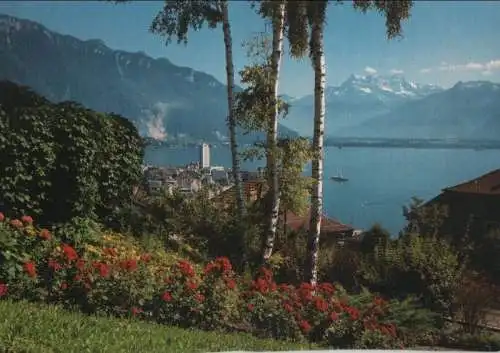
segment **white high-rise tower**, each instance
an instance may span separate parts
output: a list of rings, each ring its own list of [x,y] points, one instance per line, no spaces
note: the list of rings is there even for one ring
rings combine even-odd
[[[209,168],[210,166],[210,148],[209,144],[203,142],[200,148],[200,164],[201,168]]]

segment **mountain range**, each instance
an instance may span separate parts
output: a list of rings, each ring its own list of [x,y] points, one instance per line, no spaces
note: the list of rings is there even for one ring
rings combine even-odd
[[[89,108],[99,111],[117,113],[128,118],[134,122],[142,135],[161,140],[183,139],[213,141],[227,141],[227,127],[226,123],[227,111],[226,86],[210,75],[190,68],[177,66],[164,58],[154,59],[141,52],[133,53],[110,49],[100,40],[80,40],[74,37],[57,33],[36,22],[0,14],[0,80],[9,80],[20,84],[29,86],[38,93],[55,102],[70,100],[78,102]],[[262,137],[257,134],[240,136],[240,141],[249,140]],[[281,126],[279,131],[283,134],[297,136],[295,132]]]
[[[32,87],[36,92],[53,101],[73,100],[97,111],[114,112],[126,117],[135,123],[142,135],[162,140],[227,141],[226,117],[227,113],[226,86],[209,74],[175,65],[166,58],[154,59],[141,52],[133,53],[110,49],[100,40],[81,40],[71,36],[57,33],[36,22],[0,14],[0,80],[9,80]],[[343,137],[429,138],[500,139],[500,84],[485,81],[460,82],[448,89],[433,85],[415,83],[399,75],[352,75],[340,85],[326,88],[326,136]],[[288,117],[282,121],[279,130],[282,135],[295,136],[312,136],[313,95],[298,98],[282,95],[292,105]],[[260,134],[240,135],[240,142],[247,143],[264,136]]]
[[[326,88],[326,117],[325,128],[327,136],[348,137],[399,138],[454,138],[475,140],[480,139],[500,139],[500,85],[489,81],[459,82],[450,89],[428,84],[424,85],[406,80],[402,74],[388,76],[378,75],[352,75],[339,86]],[[305,136],[310,136],[312,132],[313,96],[309,95],[298,99],[292,99],[290,112],[283,124]]]

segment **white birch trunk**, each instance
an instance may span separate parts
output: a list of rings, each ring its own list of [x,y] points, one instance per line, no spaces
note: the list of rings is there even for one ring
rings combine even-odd
[[[278,104],[279,75],[282,57],[284,33],[285,7],[285,1],[281,0],[277,5],[277,9],[273,19],[273,35],[271,65],[271,75],[273,82],[271,93],[273,97],[274,113],[271,119],[267,136],[267,148],[266,152],[268,171],[268,178],[271,207],[267,232],[264,246],[263,257],[264,264],[268,261],[272,254],[274,246],[276,235],[279,216],[279,205],[280,201],[278,175],[276,156],[278,129],[278,116],[279,118]]]
[[[223,29],[225,48],[226,69],[227,83],[227,91],[228,113],[227,121],[229,130],[230,144],[232,159],[232,169],[233,179],[235,184],[236,194],[237,210],[240,220],[245,216],[245,207],[240,170],[240,163],[236,138],[236,124],[234,110],[234,69],[232,49],[232,40],[227,1],[221,1],[221,7],[223,15]]]
[[[309,231],[308,252],[308,265],[307,273],[309,282],[315,286],[317,282],[318,260],[321,225],[323,202],[323,149],[325,114],[325,95],[326,73],[325,60],[323,44],[323,32],[324,24],[317,20],[312,27],[312,39],[311,43],[312,55],[312,63],[315,75],[314,92],[314,121],[313,148],[314,154],[312,162],[312,175],[313,183],[311,199],[311,207]]]

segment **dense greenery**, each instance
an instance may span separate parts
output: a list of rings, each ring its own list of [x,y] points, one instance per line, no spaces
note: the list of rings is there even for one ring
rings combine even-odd
[[[340,285],[324,283],[315,288],[305,282],[295,286],[285,283],[276,283],[272,272],[261,268],[253,281],[237,274],[228,258],[220,257],[208,262],[195,263],[163,250],[161,243],[141,243],[114,233],[102,232],[95,238],[96,229],[91,225],[80,224],[80,242],[66,243],[66,229],[57,229],[54,233],[36,227],[29,215],[19,219],[8,219],[1,215],[0,234],[5,243],[2,247],[2,265],[0,269],[0,297],[18,300],[22,299],[55,304],[93,314],[105,314],[120,317],[132,316],[165,324],[185,327],[228,331],[239,330],[263,337],[300,341],[309,341],[336,347],[393,347],[417,343],[414,336],[407,333],[417,331],[421,335],[434,333],[433,315],[426,310],[418,309],[410,299],[387,301],[366,291],[355,294],[346,292]],[[423,343],[427,336],[417,340]]]
[[[97,113],[73,102],[54,104],[39,96],[28,88],[4,81],[0,83],[0,129],[2,133],[0,137],[0,178],[2,182],[0,186],[0,210],[13,216],[19,216],[28,211],[45,223],[64,222],[76,217],[99,218],[105,221],[112,217],[116,210],[129,202],[133,187],[139,182],[143,152],[142,141],[135,127],[126,119],[118,115]]]

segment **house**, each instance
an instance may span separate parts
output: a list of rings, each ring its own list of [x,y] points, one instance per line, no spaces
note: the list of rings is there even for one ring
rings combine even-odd
[[[423,207],[442,206],[447,210],[447,215],[438,232],[443,236],[462,237],[467,234],[472,235],[478,234],[482,235],[494,229],[500,229],[500,169],[497,169],[472,180],[450,187],[443,189],[442,193],[422,206]]]
[[[211,174],[211,180],[215,183],[223,185],[228,185],[229,183],[229,179],[227,171],[224,170],[212,169]]]
[[[151,194],[156,194],[161,192],[163,183],[162,182],[161,180],[149,180],[147,181],[148,187],[148,192]]]
[[[346,240],[350,240],[355,239],[355,230],[352,226],[344,224],[337,220],[323,215],[321,221],[321,240],[331,244],[333,242],[342,242]],[[309,231],[310,209],[302,217],[289,211],[285,214],[283,221],[286,227],[287,231]]]
[[[358,231],[349,225],[345,225],[339,221],[324,215],[321,222],[321,233],[326,242],[338,241],[348,241],[358,239]],[[305,216],[299,216],[289,211],[282,215],[279,224],[286,226],[287,231],[307,231],[309,227],[309,218],[310,212],[306,212]],[[267,190],[266,183],[261,179],[243,182],[244,195],[246,203],[251,203],[263,198]],[[233,186],[213,198],[214,201],[224,204],[226,208],[230,208],[236,200],[235,194],[236,190]]]

